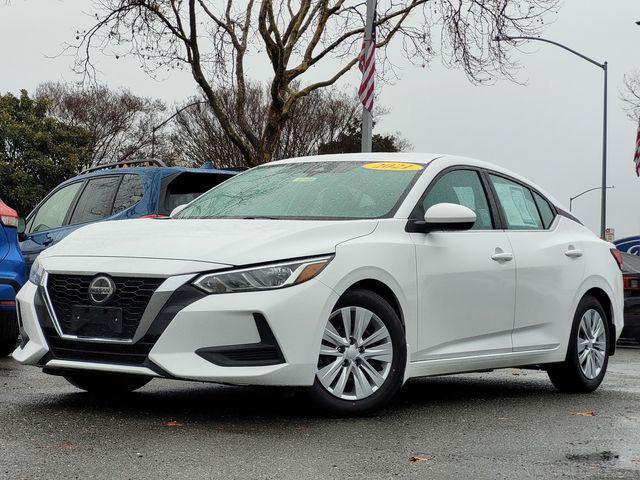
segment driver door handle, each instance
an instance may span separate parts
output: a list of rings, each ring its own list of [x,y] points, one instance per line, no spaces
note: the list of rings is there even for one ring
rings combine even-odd
[[[513,254],[508,252],[503,252],[499,253],[496,253],[491,256],[491,259],[495,261],[502,262],[511,261],[513,258]]]

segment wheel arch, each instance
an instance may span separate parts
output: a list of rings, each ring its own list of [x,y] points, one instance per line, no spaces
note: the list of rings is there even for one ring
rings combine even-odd
[[[583,298],[590,296],[596,299],[601,305],[603,307],[610,330],[609,343],[608,347],[610,356],[615,353],[616,337],[616,326],[614,320],[613,304],[608,294],[602,289],[598,287],[592,287],[584,293]]]
[[[371,278],[367,278],[355,282],[346,288],[340,295],[338,301],[348,292],[358,289],[368,290],[379,295],[394,309],[406,331],[406,327],[403,308],[394,291],[385,283],[377,279]]]
[[[590,276],[583,282],[575,299],[571,319],[577,308],[580,301],[587,296],[591,296],[597,300],[602,306],[605,312],[606,318],[610,328],[609,351],[612,355],[615,351],[616,341],[618,332],[617,324],[619,323],[618,318],[623,313],[616,310],[614,302],[615,297],[614,290],[605,279],[599,276]]]

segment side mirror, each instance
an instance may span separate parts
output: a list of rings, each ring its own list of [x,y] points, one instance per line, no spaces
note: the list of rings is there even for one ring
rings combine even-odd
[[[439,203],[429,208],[424,215],[424,221],[415,221],[413,230],[425,233],[437,230],[444,231],[462,231],[471,229],[475,223],[477,218],[475,212],[469,208],[458,204],[446,203]]]
[[[182,211],[187,207],[187,204],[183,204],[178,206],[173,209],[170,215],[170,217],[173,217]]]

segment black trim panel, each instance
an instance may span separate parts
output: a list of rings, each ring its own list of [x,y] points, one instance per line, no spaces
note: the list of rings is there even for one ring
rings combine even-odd
[[[253,316],[261,341],[258,343],[230,345],[211,347],[207,347],[196,350],[195,353],[211,363],[221,366],[229,367],[248,366],[262,366],[275,365],[285,363],[285,359],[274,335],[268,324],[266,319],[262,314],[254,313]]]

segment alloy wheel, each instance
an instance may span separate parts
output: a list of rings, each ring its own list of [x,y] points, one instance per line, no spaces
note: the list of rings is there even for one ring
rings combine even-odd
[[[383,385],[391,369],[393,357],[393,346],[389,331],[380,318],[370,310],[362,307],[351,306],[342,308],[332,313],[325,327],[318,363],[317,378],[324,388],[334,396],[344,400],[361,400],[373,394]]]
[[[578,330],[577,347],[578,362],[582,371],[586,378],[592,380],[599,376],[606,360],[606,332],[603,318],[597,310],[593,309],[589,309],[582,316]]]

